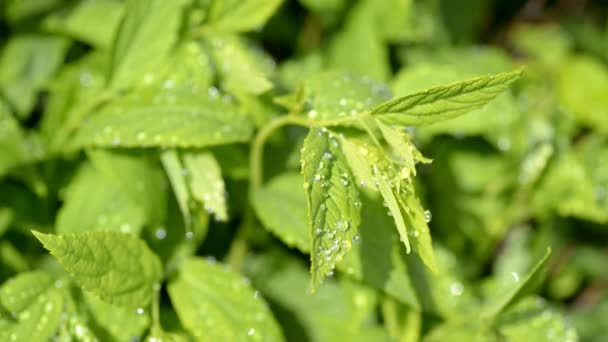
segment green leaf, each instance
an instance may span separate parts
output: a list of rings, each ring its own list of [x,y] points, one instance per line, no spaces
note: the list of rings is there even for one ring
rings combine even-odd
[[[49,274],[39,271],[23,273],[3,284],[0,290],[0,301],[1,307],[11,313],[11,319],[0,318],[0,341],[22,341],[43,342],[48,341],[52,334],[56,331],[59,324],[64,302],[61,292],[53,286],[54,280]]]
[[[232,36],[209,36],[210,50],[219,74],[221,78],[222,86],[230,92],[252,94],[260,94],[266,92],[274,86],[267,77],[274,71],[274,62],[260,50],[238,37]]]
[[[24,150],[23,145],[24,135],[20,126],[16,119],[11,115],[8,109],[3,102],[0,102],[0,149],[2,152],[0,155],[0,176],[4,175],[9,170],[23,161],[24,157]]]
[[[566,152],[548,165],[546,174],[540,181],[533,198],[533,203],[539,214],[546,214],[547,209],[555,209],[561,216],[576,217],[600,223],[608,222],[608,201],[604,191],[608,185],[608,178],[603,170],[608,164],[608,145],[603,137],[591,137],[582,141],[576,150]]]
[[[207,18],[207,24],[213,31],[230,32],[241,32],[253,30],[261,28],[277,9],[281,4],[283,0],[219,0],[212,2]]]
[[[544,299],[537,297],[528,297],[518,303],[501,315],[497,323],[497,326],[502,336],[511,341],[544,341],[548,342],[555,341],[577,341],[578,337],[576,331],[563,315],[548,306]]]
[[[81,109],[89,104],[102,92],[106,82],[107,56],[102,53],[93,52],[84,56],[76,62],[64,66],[48,87],[49,94],[48,101],[45,106],[41,124],[41,133],[47,142],[51,142],[54,150],[60,150],[64,148],[65,140],[75,125],[82,121],[84,116],[89,113],[83,113]]]
[[[14,23],[34,17],[39,16],[64,4],[63,0],[31,0],[27,1],[13,0],[4,1],[4,12],[3,14],[9,22]]]
[[[416,132],[418,137],[424,142],[432,136],[444,134],[475,136],[483,136],[496,145],[499,149],[504,150],[510,147],[509,138],[516,133],[518,128],[523,126],[519,119],[521,115],[519,107],[514,97],[510,92],[505,91],[480,109],[474,110],[467,114],[445,121],[437,122],[431,125],[422,127]],[[468,79],[475,76],[476,70],[467,70],[471,66],[451,65],[455,62],[442,60],[432,64],[425,61],[403,69],[397,73],[392,82],[391,88],[395,94],[407,94],[416,93],[432,87],[439,86]],[[499,57],[491,54],[492,50],[481,53],[490,55],[486,57],[470,56],[474,53],[449,53],[446,58],[469,60],[478,57],[474,61],[476,68],[480,68],[485,71],[492,72],[496,69],[503,69],[511,67],[509,64],[493,61]],[[489,63],[489,67],[480,67],[479,64]]]
[[[334,133],[325,129],[311,129],[304,143],[302,150],[302,171],[307,198],[309,218],[309,229],[312,233],[311,264],[311,285],[313,292],[319,285],[325,276],[333,274],[334,268],[351,248],[353,241],[357,239],[360,220],[361,204],[357,188],[353,181],[353,177],[345,159],[341,152],[338,140]]]
[[[429,124],[453,118],[479,108],[492,100],[499,94],[506,89],[522,75],[522,69],[515,71],[480,77],[444,86],[437,86],[422,92],[391,100],[384,103],[373,109],[372,113],[387,122],[403,125],[420,125]]]
[[[111,88],[116,89],[128,88],[132,86],[147,72],[152,72],[162,64],[177,41],[185,1],[181,0],[172,1],[156,0],[127,0],[125,8],[125,14],[117,32],[111,51],[112,60],[111,64],[109,82]]]
[[[64,204],[58,212],[56,226],[56,232],[60,234],[77,233],[106,230],[128,232],[139,234],[146,220],[145,214],[138,205],[138,203],[132,200],[120,185],[89,164],[84,164],[66,190]]]
[[[558,78],[556,85],[560,103],[573,112],[576,116],[577,121],[581,124],[598,131],[604,132],[608,132],[608,116],[606,110],[608,106],[608,100],[605,95],[608,88],[608,70],[605,64],[591,57],[578,55],[580,56],[574,56],[566,60],[559,69]],[[573,86],[573,84],[578,84],[581,86]]]
[[[68,40],[64,38],[40,35],[19,35],[9,40],[2,50],[0,57],[0,92],[15,109],[17,114],[21,118],[28,118],[35,104],[38,93],[45,85],[61,64],[69,46]]]
[[[547,250],[543,256],[521,280],[520,277],[517,273],[513,273],[513,284],[506,284],[507,288],[500,291],[501,294],[485,307],[482,313],[483,317],[494,318],[513,304],[519,299],[531,293],[542,281],[546,271],[547,263],[551,254],[551,249],[547,247]]]
[[[192,258],[187,260],[182,264],[178,278],[169,284],[168,289],[171,300],[182,324],[192,333],[197,340],[222,341],[247,341],[252,339],[259,341],[282,341],[281,332],[270,311],[258,293],[251,288],[248,281],[239,275],[215,263],[198,258]]]
[[[202,203],[206,212],[214,214],[219,221],[227,221],[228,217],[227,210],[225,185],[221,173],[220,166],[212,153],[204,151],[186,151],[181,154],[188,177],[190,190],[192,197]]]
[[[143,213],[147,223],[151,225],[157,225],[165,221],[167,200],[166,187],[166,183],[160,168],[156,163],[155,155],[151,156],[136,153],[132,151],[124,150],[89,150],[88,156],[95,168],[101,172],[110,180],[120,188],[139,209]]]
[[[375,191],[379,191],[385,203],[389,210],[388,215],[392,216],[401,240],[404,244],[408,253],[413,245],[415,252],[419,254],[426,265],[433,271],[437,271],[436,261],[434,257],[428,225],[430,213],[424,210],[415,195],[412,176],[416,174],[415,163],[420,162],[429,162],[416,149],[405,135],[391,127],[380,124],[381,130],[385,139],[394,150],[396,160],[390,159],[385,152],[360,138],[349,136],[341,137],[341,141],[346,158],[360,186]]]
[[[145,307],[150,303],[153,295],[155,295],[154,287],[158,285],[162,277],[162,266],[158,258],[147,246],[143,241],[133,235],[114,232],[95,232],[80,234],[71,234],[61,235],[45,234],[33,231],[34,235],[57,259],[78,285],[102,299],[110,303],[134,308]]]
[[[368,2],[359,2],[349,14],[342,30],[335,35],[329,48],[328,60],[330,67],[357,73],[368,76],[381,81],[385,81],[390,76],[390,64],[388,52],[388,48],[381,39],[381,34],[378,28],[373,11],[368,4],[372,4],[371,0]],[[357,53],[353,53],[353,47],[362,46],[366,48],[358,49]]]
[[[357,116],[362,112],[370,110],[375,106],[389,99],[391,95],[390,89],[385,85],[366,77],[353,74],[335,71],[326,71],[315,75],[305,80],[304,84],[305,90],[305,96],[311,107],[306,114],[311,119],[330,119],[340,117]]]
[[[50,31],[63,33],[89,44],[95,47],[106,50],[110,48],[124,11],[124,7],[122,3],[116,0],[86,0],[78,3],[72,11],[67,15],[61,14],[50,15],[43,23],[44,27]]]
[[[295,247],[306,254],[310,249],[310,235],[308,227],[308,218],[306,208],[306,196],[304,190],[299,190],[302,186],[302,180],[301,175],[292,173],[285,173],[274,178],[266,185],[254,192],[252,203],[257,215],[260,219],[265,227],[279,238],[286,244],[291,247]]]
[[[247,141],[252,133],[252,124],[234,105],[219,98],[215,94],[209,95],[206,89],[163,89],[143,89],[113,102],[91,117],[89,121],[81,127],[75,139],[75,146],[126,147],[201,147]]]
[[[141,311],[130,308],[126,308],[107,303],[90,294],[85,292],[83,297],[89,312],[90,312],[94,322],[108,334],[107,338],[110,338],[116,341],[129,341],[141,336],[150,325],[150,315],[141,313]]]
[[[174,194],[183,217],[186,229],[190,229],[192,222],[192,217],[190,209],[190,200],[191,196],[186,179],[186,175],[187,171],[183,165],[176,150],[166,150],[161,152],[160,158],[171,184],[172,188]]]
[[[330,279],[312,296],[309,292],[307,284],[309,276],[305,265],[288,254],[270,252],[248,259],[248,271],[252,276],[253,283],[270,299],[274,309],[278,312],[277,318],[283,327],[287,340],[298,341],[303,335],[311,342],[346,340],[360,342],[367,341],[390,341],[389,337],[377,320],[375,311],[378,294],[363,285],[342,278],[339,283]]]
[[[393,187],[387,182],[383,176],[375,177],[376,181],[377,179],[378,188],[390,212],[400,236],[400,239],[404,244],[406,248],[406,252],[409,253],[411,249],[407,229],[405,223],[404,217],[403,217],[400,205],[393,191]]]

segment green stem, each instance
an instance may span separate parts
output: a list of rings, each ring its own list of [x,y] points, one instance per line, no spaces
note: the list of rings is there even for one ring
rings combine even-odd
[[[251,174],[250,191],[250,195],[263,184],[263,154],[266,141],[275,130],[287,125],[297,125],[307,127],[311,127],[312,125],[310,121],[302,117],[296,116],[289,114],[290,115],[281,116],[275,119],[261,129],[255,137],[251,147],[250,160],[250,170]]]

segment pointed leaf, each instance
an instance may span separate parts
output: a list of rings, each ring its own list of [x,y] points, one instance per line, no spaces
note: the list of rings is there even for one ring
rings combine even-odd
[[[208,24],[214,31],[229,32],[243,32],[261,28],[269,18],[278,8],[281,4],[283,0],[221,0],[219,1],[214,1],[210,8],[207,20]]]
[[[130,307],[144,307],[149,304],[154,293],[153,287],[162,279],[162,266],[157,256],[149,249],[145,243],[134,235],[112,232],[95,232],[80,234],[56,235],[33,232],[38,239],[57,259],[78,285],[107,302]]]
[[[515,71],[480,77],[444,86],[438,86],[425,91],[387,101],[373,109],[372,113],[387,122],[403,125],[423,125],[445,120],[456,117],[483,106],[505,90],[522,75],[522,69]]]
[[[142,89],[113,102],[91,117],[89,121],[81,127],[76,138],[75,146],[126,147],[150,147],[154,146],[171,147],[201,147],[247,141],[252,134],[252,124],[241,114],[236,106],[221,99],[215,94],[208,94],[207,89],[192,88],[192,89],[164,87]]]
[[[67,16],[63,14],[52,15],[44,21],[43,25],[48,31],[63,33],[89,44],[95,47],[106,50],[112,45],[112,41],[123,15],[124,7],[122,3],[116,0],[90,0],[79,2],[77,5]]]
[[[354,180],[346,161],[341,151],[337,138],[333,133],[323,129],[311,129],[305,140],[302,150],[302,171],[304,178],[304,186],[306,190],[309,213],[309,229],[312,233],[311,264],[311,286],[313,291],[317,288],[325,276],[333,274],[334,268],[351,248],[353,240],[358,236],[358,227],[360,222],[361,204]]]
[[[515,285],[495,299],[486,307],[483,313],[484,317],[494,318],[513,304],[519,299],[531,293],[539,284],[543,279],[546,271],[548,259],[551,254],[551,249],[548,248],[543,256],[532,268],[525,277],[519,280],[519,275],[515,274],[514,279]]]
[[[266,228],[278,237],[286,244],[291,247],[295,247],[305,253],[309,252],[311,244],[306,207],[306,196],[305,192],[302,188],[302,179],[300,174],[288,173],[276,177],[263,187],[257,190],[253,195],[253,206],[258,216]]]
[[[35,104],[38,93],[62,63],[70,43],[66,38],[40,35],[15,35],[3,48],[0,57],[0,91],[4,97],[16,110],[16,114],[21,118],[27,118]]]
[[[171,1],[157,0],[127,0],[125,10],[125,15],[119,27],[116,38],[112,47],[112,56],[110,76],[110,86],[115,89],[130,87],[147,72],[151,72],[162,63],[176,43],[181,22],[183,7],[186,1],[180,0]]]
[[[198,258],[192,258],[187,260],[182,264],[178,278],[169,284],[168,289],[171,300],[181,322],[194,336],[197,340],[214,341],[283,341],[279,328],[266,304],[240,275],[215,263]]]

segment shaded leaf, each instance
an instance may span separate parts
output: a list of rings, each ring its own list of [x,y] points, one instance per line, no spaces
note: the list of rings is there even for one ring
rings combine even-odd
[[[494,318],[513,304],[519,299],[527,295],[536,288],[543,279],[546,269],[548,260],[552,250],[549,247],[543,256],[530,270],[521,280],[518,274],[513,275],[513,284],[502,290],[500,295],[492,300],[483,311],[483,316],[485,317]]]
[[[9,40],[2,50],[0,57],[0,90],[9,103],[15,108],[17,115],[21,118],[27,118],[35,105],[38,93],[53,75],[62,62],[69,46],[68,40],[64,38],[40,35],[19,35]]]
[[[306,208],[306,196],[304,190],[299,190],[302,186],[302,179],[300,174],[286,173],[274,178],[266,185],[254,192],[252,203],[257,215],[260,219],[266,228],[278,237],[286,244],[291,247],[295,247],[306,254],[310,249],[310,233],[308,225],[308,218]]]
[[[70,36],[101,49],[108,49],[112,45],[112,41],[124,12],[124,7],[121,2],[114,0],[86,0],[78,3],[75,7],[69,14],[65,15],[60,14],[52,15],[46,19],[43,24],[48,30],[64,33]]]
[[[228,341],[282,341],[281,332],[266,304],[241,276],[217,264],[198,258],[192,258],[187,260],[182,264],[178,278],[169,284],[168,289],[171,300],[182,324],[199,340]]]
[[[548,306],[542,298],[528,297],[516,304],[501,315],[497,325],[502,336],[512,341],[578,341],[577,333],[564,316]]]
[[[228,32],[239,32],[248,31],[261,28],[277,9],[281,4],[283,0],[222,0],[213,2],[209,9],[207,20],[208,25],[215,31]]]
[[[307,285],[309,275],[304,265],[288,255],[281,253],[269,253],[257,256],[248,260],[248,271],[252,276],[253,283],[267,296],[278,319],[285,328],[286,337],[289,341],[304,338],[309,341],[334,341],[342,339],[350,341],[390,341],[389,337],[377,320],[374,312],[377,302],[377,294],[364,286],[345,279],[337,282],[330,279],[314,294],[310,294]]]

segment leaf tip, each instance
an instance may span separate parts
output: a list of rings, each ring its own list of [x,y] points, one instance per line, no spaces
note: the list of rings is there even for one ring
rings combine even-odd
[[[31,230],[31,232],[39,241],[40,242],[46,247],[47,243],[49,242],[49,238],[51,234],[46,234],[35,230]]]

